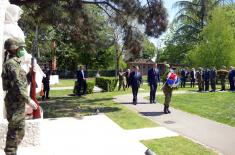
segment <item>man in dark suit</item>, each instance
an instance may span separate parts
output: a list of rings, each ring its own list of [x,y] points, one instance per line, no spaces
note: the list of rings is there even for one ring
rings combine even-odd
[[[186,79],[187,73],[186,75],[186,70],[183,68],[180,73],[181,75],[181,88],[185,88],[186,83]]]
[[[50,79],[51,71],[46,67],[45,66],[45,71],[44,72],[46,76],[47,77],[43,77],[42,81],[43,85],[44,96],[42,96],[42,100],[49,99],[50,84]]]
[[[231,66],[230,69],[228,76],[230,86],[230,90],[233,91],[235,91],[235,70],[233,66]]]
[[[157,64],[155,64],[154,63],[153,68],[151,68],[148,72],[148,83],[150,87],[150,103],[156,103],[155,97],[156,99],[156,94],[158,82],[160,82],[160,74],[158,69],[157,68]]]
[[[87,84],[87,73],[88,72],[84,71],[83,66],[80,66],[80,70],[77,71],[77,75],[78,89],[78,94],[76,95],[81,96],[81,89],[83,89],[83,91],[82,95],[85,95],[86,94]]]
[[[209,85],[210,75],[210,71],[208,68],[204,70],[203,73],[204,89],[204,91],[208,92],[209,90]]]
[[[132,88],[133,98],[133,102],[136,106],[137,102],[137,100],[138,90],[140,86],[140,85],[142,82],[142,77],[140,72],[139,71],[139,67],[137,66],[133,66],[133,70],[130,75],[130,84]]]

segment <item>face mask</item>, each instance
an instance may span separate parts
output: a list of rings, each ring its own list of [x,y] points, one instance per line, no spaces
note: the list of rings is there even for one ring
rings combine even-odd
[[[26,52],[25,48],[21,48],[21,50],[20,48],[16,54],[17,57],[19,58],[24,56]]]

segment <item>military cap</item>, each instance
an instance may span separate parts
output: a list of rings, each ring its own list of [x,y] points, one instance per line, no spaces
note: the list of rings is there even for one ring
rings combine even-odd
[[[17,40],[13,39],[7,39],[4,44],[4,48],[7,50],[14,50],[19,48]]]

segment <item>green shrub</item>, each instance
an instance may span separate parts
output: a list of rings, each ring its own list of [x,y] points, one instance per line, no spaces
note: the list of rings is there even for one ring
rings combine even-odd
[[[97,77],[96,80],[96,84],[97,86],[105,91],[111,92],[115,90],[118,80],[117,78],[113,77]]]
[[[85,93],[89,94],[92,94],[94,89],[95,83],[95,81],[91,80],[93,81],[87,81],[87,92]],[[76,94],[77,94],[78,86],[78,85],[77,81],[75,81],[73,93]]]
[[[101,76],[110,77],[116,76],[115,75],[115,70],[100,70],[99,73]],[[87,70],[88,76],[89,77],[95,77],[97,72],[97,70]]]

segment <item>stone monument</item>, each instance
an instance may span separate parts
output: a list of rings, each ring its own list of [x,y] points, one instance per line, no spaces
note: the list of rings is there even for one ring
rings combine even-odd
[[[10,4],[8,0],[0,0],[0,54],[0,75],[2,71],[3,58],[4,52],[4,40],[9,39],[5,37],[7,33],[8,36],[13,36],[19,38],[23,38],[24,40],[24,34],[20,30],[21,30],[19,27],[15,29],[14,33],[9,26],[5,27],[3,26],[9,24],[9,22],[6,22],[6,10],[10,8],[8,7],[13,7],[13,14],[17,13],[15,9],[21,9],[17,6],[13,5]],[[38,120],[27,120],[26,123],[26,131],[25,136],[21,144],[21,146],[36,146],[40,145],[40,119],[36,119]],[[2,80],[0,77],[0,138],[0,149],[3,149],[5,146],[5,141],[7,129],[7,121],[4,117],[4,93],[2,87]],[[17,23],[18,19],[17,20],[13,19],[16,24],[18,27]],[[18,31],[19,30],[19,32],[15,32]]]

